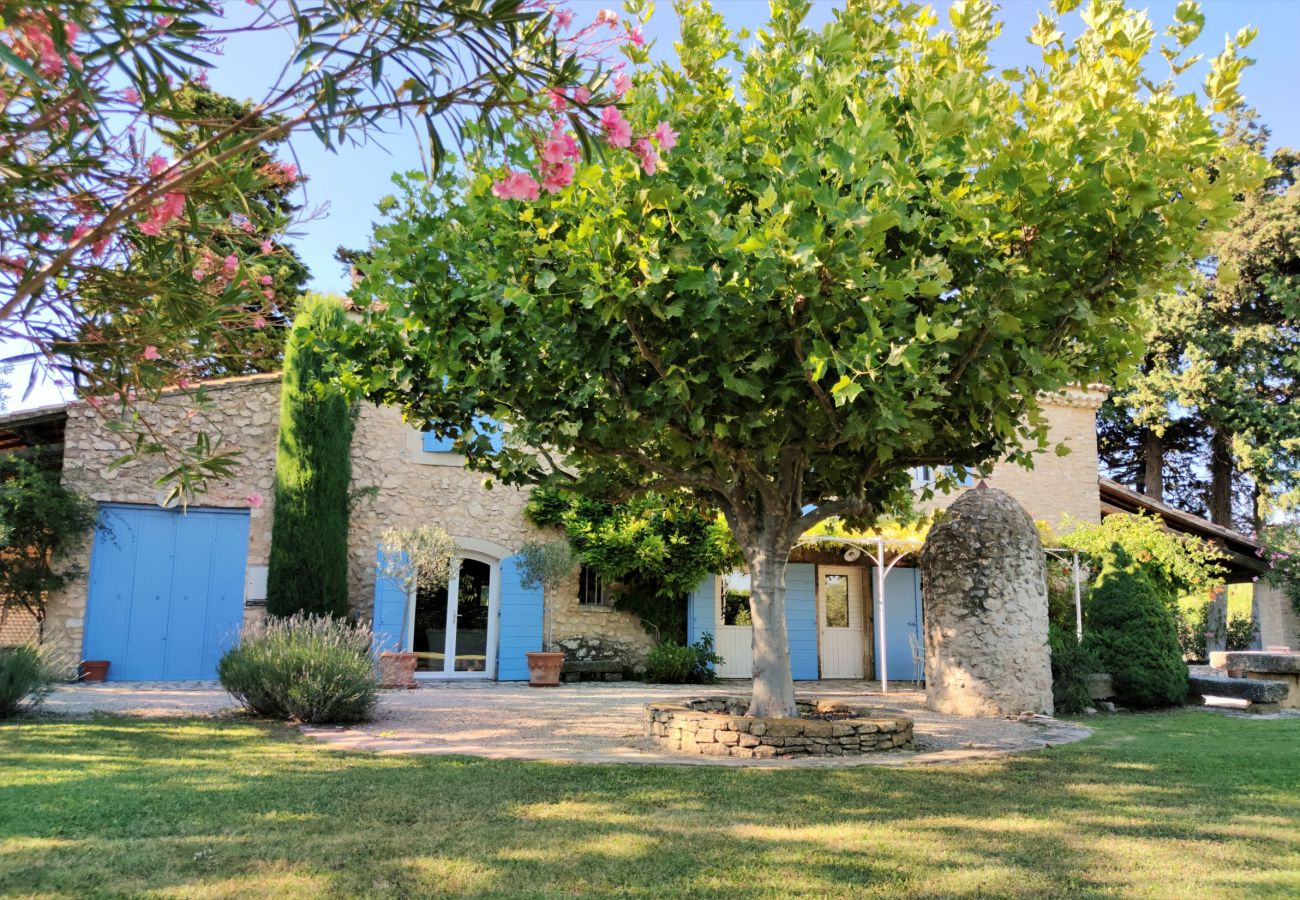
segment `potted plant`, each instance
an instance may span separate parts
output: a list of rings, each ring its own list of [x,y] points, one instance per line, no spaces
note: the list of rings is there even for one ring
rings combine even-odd
[[[550,617],[545,605],[548,595],[573,574],[579,559],[565,540],[544,543],[531,541],[523,543],[518,552],[521,585],[528,589],[542,588],[547,635],[541,651],[526,652],[529,675],[529,685],[533,687],[559,686],[565,657],[563,653],[545,650],[553,644],[550,637]]]
[[[378,575],[398,581],[408,595],[418,589],[435,590],[448,584],[455,547],[454,539],[442,528],[435,526],[422,526],[418,528],[395,528],[385,531],[381,537],[382,563]],[[378,680],[381,687],[401,689],[416,688],[415,675],[419,658],[412,650],[382,650],[378,655]],[[410,612],[409,605],[403,611],[401,634],[406,635]]]
[[[107,673],[111,662],[107,660],[82,660],[79,665],[80,671],[80,681],[86,683],[101,683],[106,681]]]

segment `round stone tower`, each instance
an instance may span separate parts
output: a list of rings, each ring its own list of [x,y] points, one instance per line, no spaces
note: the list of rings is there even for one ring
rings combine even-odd
[[[1050,715],[1053,711],[1048,629],[1048,613],[1045,554],[1032,518],[1010,495],[981,485],[958,498],[929,533],[920,556],[924,604],[927,706],[936,711],[961,715],[1004,716],[1030,711]]]

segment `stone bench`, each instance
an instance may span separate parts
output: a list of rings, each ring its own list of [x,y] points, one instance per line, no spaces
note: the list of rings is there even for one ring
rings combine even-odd
[[[566,659],[562,665],[561,672],[562,681],[571,682],[595,680],[612,681],[621,681],[626,667],[624,661],[617,659],[602,659],[570,660]]]
[[[1242,678],[1233,678],[1217,675],[1190,675],[1188,703],[1193,704],[1203,704],[1205,696],[1247,700],[1249,712],[1273,712],[1282,708],[1282,703],[1288,696],[1288,686],[1285,682]]]
[[[1284,708],[1300,708],[1300,653],[1274,650],[1270,651],[1215,651],[1210,654],[1210,663],[1215,669],[1243,670],[1247,679],[1281,682],[1288,686],[1288,696],[1281,702]]]

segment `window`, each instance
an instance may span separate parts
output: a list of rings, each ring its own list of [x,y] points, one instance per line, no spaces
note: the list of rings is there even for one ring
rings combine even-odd
[[[721,610],[721,624],[728,626],[752,626],[750,606],[751,584],[748,572],[738,571],[719,577]]]
[[[850,627],[848,576],[840,574],[826,574],[824,578],[823,598],[825,606],[826,627]]]
[[[973,470],[967,470],[965,475],[958,479],[952,475],[952,470],[948,467],[933,468],[929,466],[920,466],[912,468],[912,482],[914,488],[933,487],[939,475],[948,475],[952,477],[958,487],[970,487],[974,485],[976,476]]]
[[[595,569],[584,564],[580,567],[578,593],[578,601],[580,606],[597,607],[606,605],[606,587]]]

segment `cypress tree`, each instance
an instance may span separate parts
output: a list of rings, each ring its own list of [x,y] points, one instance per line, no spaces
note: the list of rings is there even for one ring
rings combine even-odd
[[[341,617],[347,614],[347,561],[351,472],[350,451],[357,409],[342,397],[319,389],[330,354],[324,342],[330,332],[343,324],[345,314],[338,298],[312,295],[302,301],[286,346],[282,373],[273,529],[269,563],[267,608],[269,615],[288,616],[300,611]]]

